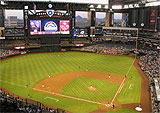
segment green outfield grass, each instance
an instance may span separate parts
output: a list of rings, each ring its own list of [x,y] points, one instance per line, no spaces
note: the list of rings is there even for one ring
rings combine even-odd
[[[27,55],[16,58],[3,61],[0,62],[0,86],[5,88],[19,96],[27,97],[28,93],[31,95],[31,99],[41,102],[45,104],[63,109],[68,111],[75,112],[90,112],[99,109],[98,105],[80,101],[67,98],[59,97],[34,91],[32,89],[37,83],[46,78],[50,75],[55,76],[63,73],[76,72],[80,72],[85,71],[87,67],[89,71],[94,72],[103,72],[117,74],[124,76],[128,72],[129,68],[133,61],[133,59],[127,57],[119,56],[104,55],[84,53],[70,52],[63,52],[61,53],[34,54]],[[88,100],[96,101],[101,103],[101,98],[95,96],[94,92],[88,92],[85,88],[92,83],[98,88],[98,92],[101,96],[107,100],[111,100],[115,94],[119,86],[120,85],[113,84],[104,81],[82,78],[77,78],[63,88],[64,92],[62,94],[76,97]],[[133,66],[130,71],[127,77],[128,81],[117,98],[116,101],[121,104],[136,103],[140,103],[141,91],[141,78],[135,67]],[[49,99],[44,99],[45,97],[49,97],[59,99],[59,102]],[[122,109],[118,112],[127,112],[127,109]],[[29,84],[29,88],[24,87]],[[132,75],[133,79],[130,79]],[[80,65],[80,69],[78,68]]]

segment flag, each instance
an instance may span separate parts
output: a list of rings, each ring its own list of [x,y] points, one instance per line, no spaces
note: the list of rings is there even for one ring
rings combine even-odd
[[[36,5],[37,4],[33,3],[34,14],[36,14]]]
[[[88,14],[88,21],[90,27],[91,24],[91,11],[89,11]]]
[[[67,11],[69,14],[69,4],[67,4]]]
[[[128,18],[128,14],[126,13],[122,13],[122,21],[121,26],[124,27],[126,26]]]
[[[66,3],[65,8],[68,14],[69,12],[69,4],[67,4]]]
[[[73,34],[72,38],[76,38],[77,30],[76,28]]]

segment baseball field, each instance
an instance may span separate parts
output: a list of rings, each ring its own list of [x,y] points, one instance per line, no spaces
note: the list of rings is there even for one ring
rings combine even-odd
[[[72,52],[61,52],[59,53],[51,53],[31,54],[13,58],[5,60],[0,62],[0,86],[8,90],[16,95],[35,100],[48,105],[51,106],[66,110],[66,111],[78,113],[79,112],[101,112],[99,111],[108,112],[123,113],[134,112],[134,113],[138,112],[133,109],[141,103],[141,77],[135,66],[133,65],[134,59],[129,57],[121,56],[117,56],[97,54],[88,53]],[[113,109],[113,104],[115,105]]]

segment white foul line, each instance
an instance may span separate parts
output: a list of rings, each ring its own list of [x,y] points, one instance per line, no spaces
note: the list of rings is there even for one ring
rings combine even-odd
[[[59,99],[57,99],[49,97],[45,97],[44,99],[50,98],[48,99],[56,100],[57,103],[59,101]]]
[[[111,102],[112,103],[115,99],[118,94],[118,92],[119,94],[122,89],[124,85],[125,78],[124,78],[121,84],[114,97]],[[132,63],[128,71],[125,76],[127,76],[129,73],[136,59],[137,58],[135,58]]]
[[[126,72],[126,77],[128,75],[136,59],[137,58],[135,58],[130,67],[127,73]]]
[[[99,104],[99,105],[103,103],[101,103],[92,101],[78,98],[69,96],[56,93],[47,91],[34,88],[33,89],[38,91],[47,93],[52,94],[58,96],[69,98],[82,101],[90,103]]]
[[[112,104],[113,102],[118,94],[118,92],[119,94],[121,90],[124,85],[125,77],[122,82],[115,95],[111,102]]]

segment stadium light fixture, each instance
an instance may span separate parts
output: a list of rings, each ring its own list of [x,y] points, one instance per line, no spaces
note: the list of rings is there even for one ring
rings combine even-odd
[[[48,7],[51,8],[53,7],[52,4],[48,4]]]
[[[129,8],[134,8],[133,4],[129,4]]]
[[[122,9],[122,5],[114,5],[113,4],[112,9]]]
[[[0,4],[3,5],[7,5],[7,2],[3,1],[0,1]]]
[[[94,8],[94,5],[91,5],[88,7],[93,8]]]
[[[4,5],[4,1],[1,1],[1,5]]]
[[[24,10],[25,8],[27,11],[28,7],[29,6],[24,6]]]
[[[134,4],[134,7],[138,8],[139,6],[139,4]]]
[[[112,8],[111,10],[110,8],[108,12],[113,12]]]
[[[128,5],[123,5],[125,6],[122,8],[127,9],[130,7]]]
[[[108,9],[108,5],[105,5],[104,8],[107,9]]]
[[[141,23],[141,27],[144,27],[144,23]]]
[[[133,23],[134,28],[136,25],[136,23]]]
[[[101,8],[103,6],[99,5],[98,4],[97,8]]]

